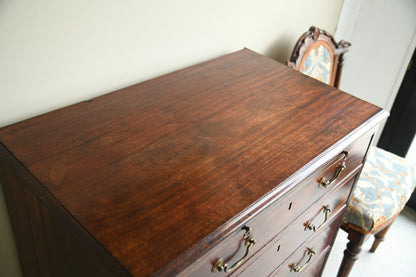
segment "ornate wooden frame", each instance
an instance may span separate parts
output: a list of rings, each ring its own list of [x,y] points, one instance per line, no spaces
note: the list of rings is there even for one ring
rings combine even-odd
[[[314,45],[317,43],[326,45],[333,59],[332,64],[331,74],[329,84],[333,86],[338,88],[343,64],[343,56],[348,50],[351,45],[350,43],[343,40],[337,43],[332,36],[324,30],[318,28],[314,26],[311,26],[308,31],[303,34],[298,40],[293,50],[289,61],[287,61],[287,65],[292,68],[296,70],[300,71],[301,65],[308,52],[312,45]]]

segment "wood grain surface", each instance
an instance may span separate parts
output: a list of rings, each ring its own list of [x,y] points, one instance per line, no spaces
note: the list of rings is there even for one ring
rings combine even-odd
[[[42,186],[42,191],[53,196],[69,214],[134,276],[146,276],[157,272],[202,240],[209,244],[209,235],[276,187],[316,157],[368,120],[380,114],[381,109],[338,90],[303,75],[275,61],[245,49],[240,51],[175,72],[96,98],[49,113],[0,129],[0,142]]]

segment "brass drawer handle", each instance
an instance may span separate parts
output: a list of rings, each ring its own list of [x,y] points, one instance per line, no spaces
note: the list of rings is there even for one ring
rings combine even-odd
[[[342,154],[344,154],[344,158],[343,161],[339,167],[338,167],[336,172],[333,178],[329,180],[326,180],[326,179],[324,176],[321,180],[319,184],[320,187],[328,188],[330,186],[335,182],[342,172],[342,171],[346,169],[346,164],[345,162],[348,156],[348,152],[347,151],[343,151]]]
[[[330,210],[329,205],[323,207],[323,211],[325,215],[325,219],[324,220],[318,228],[313,224],[311,223],[313,222],[308,222],[308,223],[305,227],[305,231],[308,230],[314,230],[312,231],[317,232],[323,227],[324,227],[328,219],[328,216],[331,211],[331,208]]]
[[[308,254],[307,254],[309,257],[305,264],[301,266],[298,266],[292,265],[291,268],[291,270],[289,271],[300,272],[305,269],[310,262],[312,258],[316,253],[316,251],[312,251],[314,250],[308,248]]]
[[[243,257],[236,262],[230,267],[228,267],[228,264],[224,262],[222,258],[219,258],[213,265],[211,269],[211,272],[220,272],[222,271],[227,273],[233,271],[241,265],[249,253],[250,248],[255,244],[255,239],[254,241],[253,236],[251,233],[251,228],[247,226],[242,227],[242,230],[246,230],[245,231],[243,238],[245,242],[246,247],[246,251]]]

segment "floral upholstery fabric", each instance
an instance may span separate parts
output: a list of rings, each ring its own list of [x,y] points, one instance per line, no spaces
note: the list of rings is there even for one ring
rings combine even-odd
[[[390,219],[397,215],[401,211],[408,200],[416,185],[416,167],[404,159],[393,154],[376,147],[370,147],[365,165],[359,180],[357,183],[344,217],[344,223],[350,228],[355,229],[365,234],[375,231]]]
[[[318,46],[311,49],[307,55],[302,65],[300,71],[305,74],[316,79],[321,81],[329,85],[332,65],[332,57],[330,53],[326,47],[322,44],[318,44]]]

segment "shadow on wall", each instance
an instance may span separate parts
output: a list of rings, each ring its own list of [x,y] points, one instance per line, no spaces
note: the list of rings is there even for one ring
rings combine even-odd
[[[15,277],[21,277],[22,275],[18,258],[17,250],[14,242],[14,238],[11,227],[2,189],[1,184],[0,185],[0,276]]]
[[[264,54],[266,56],[278,61],[279,62],[286,65],[286,61],[289,60],[292,50],[296,42],[297,41],[293,42],[292,41],[293,36],[290,36],[285,34],[276,38],[267,49]]]

